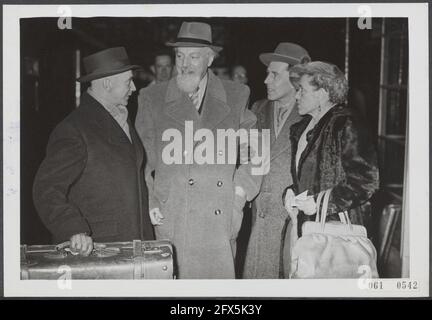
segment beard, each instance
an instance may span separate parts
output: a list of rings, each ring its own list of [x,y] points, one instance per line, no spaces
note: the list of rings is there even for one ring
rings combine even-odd
[[[180,71],[176,78],[177,84],[180,90],[187,93],[192,93],[196,91],[199,85],[201,79],[200,76],[192,72],[187,73],[189,72],[180,73]]]

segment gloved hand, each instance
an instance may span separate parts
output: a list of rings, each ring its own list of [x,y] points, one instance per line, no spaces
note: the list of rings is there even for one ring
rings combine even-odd
[[[313,196],[309,196],[304,200],[300,200],[298,199],[296,200],[297,204],[297,208],[302,211],[303,211],[304,214],[308,215],[312,215],[316,213],[316,204]]]
[[[298,211],[296,201],[296,197],[292,189],[287,189],[284,200],[284,205],[286,210],[287,210],[290,217],[293,220],[297,219]]]

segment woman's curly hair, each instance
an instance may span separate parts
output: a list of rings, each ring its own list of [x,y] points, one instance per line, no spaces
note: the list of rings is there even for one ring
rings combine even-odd
[[[306,75],[311,76],[310,84],[316,88],[317,90],[321,88],[328,92],[330,102],[338,104],[346,102],[348,91],[348,82],[344,74],[336,65],[319,61],[314,61],[308,63],[296,65],[290,69],[290,73],[295,74],[299,77]]]

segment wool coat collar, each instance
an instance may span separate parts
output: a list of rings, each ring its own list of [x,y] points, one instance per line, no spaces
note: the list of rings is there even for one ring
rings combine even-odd
[[[132,142],[129,139],[126,134],[117,122],[101,104],[89,94],[85,92],[82,97],[81,103],[79,108],[85,108],[95,128],[99,128],[107,137],[110,143],[116,145],[120,145],[127,148],[131,157],[137,161],[137,165],[141,163],[143,159],[143,154],[139,147],[139,140],[134,128],[134,127],[129,118],[127,119]]]
[[[323,116],[309,133],[307,133],[307,143],[306,147],[302,153],[299,160],[297,174],[296,176],[300,177],[302,165],[307,156],[308,156],[317,140],[322,133],[323,128],[328,124],[331,119],[335,119],[335,117],[342,116],[349,114],[349,110],[344,105],[340,105],[340,104],[333,107]],[[294,159],[297,152],[298,141],[299,141],[302,134],[307,127],[312,118],[310,115],[305,115],[301,120],[293,125],[290,130],[290,139],[291,139],[293,159]],[[295,165],[295,160],[291,163]],[[294,175],[295,171],[296,170],[292,170]]]
[[[295,104],[286,120],[282,129],[277,137],[274,130],[274,112],[275,104],[273,101],[265,100],[266,101],[264,106],[260,108],[261,117],[261,124],[262,128],[270,129],[271,153],[271,160],[276,158],[283,153],[290,147],[289,140],[290,129],[291,125],[295,123],[301,119],[298,113],[298,109],[297,104]]]
[[[208,79],[206,91],[203,100],[201,117],[198,113],[188,95],[180,90],[177,85],[175,78],[171,79],[168,84],[167,92],[165,98],[166,105],[164,111],[165,113],[180,123],[184,125],[185,121],[194,121],[195,129],[199,127],[204,128],[213,129],[228,116],[231,110],[227,103],[227,96],[221,80],[210,70],[208,70]]]

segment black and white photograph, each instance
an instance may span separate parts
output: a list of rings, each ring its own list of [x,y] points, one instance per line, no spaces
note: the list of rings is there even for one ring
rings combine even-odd
[[[3,5],[3,152],[4,206],[3,222],[4,296],[17,297],[125,296],[166,297],[424,297],[429,295],[429,125],[428,4],[250,4],[37,5]]]

